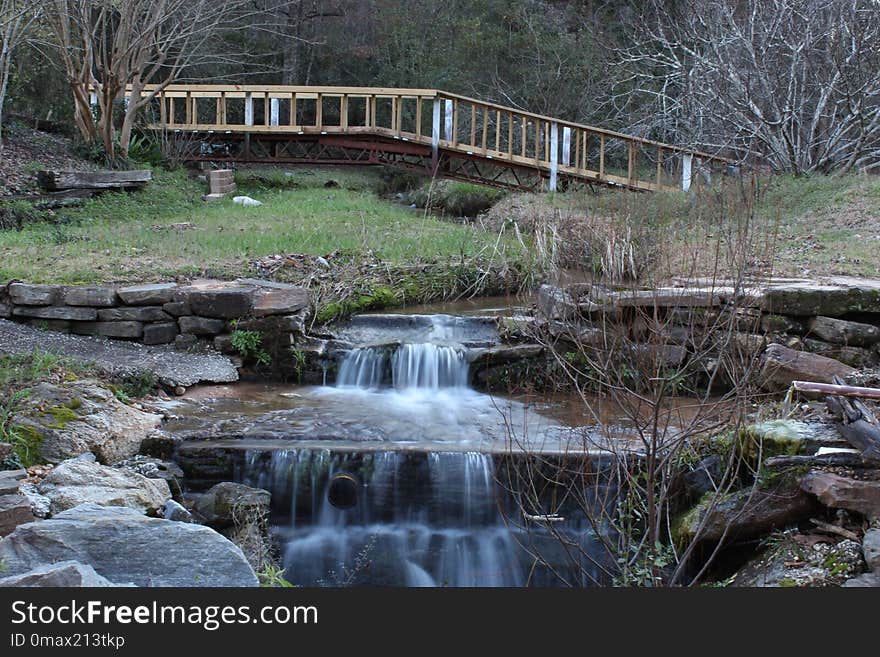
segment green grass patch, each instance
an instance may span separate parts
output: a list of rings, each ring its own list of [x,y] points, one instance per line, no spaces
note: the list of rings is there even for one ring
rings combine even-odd
[[[323,255],[341,250],[369,252],[386,262],[397,263],[439,258],[476,256],[496,247],[497,234],[476,227],[457,225],[429,216],[423,216],[379,198],[374,191],[379,174],[361,173],[293,171],[294,188],[277,188],[272,181],[284,172],[274,172],[269,180],[264,172],[241,174],[240,192],[262,201],[262,207],[244,208],[227,199],[212,203],[203,203],[204,184],[187,176],[184,171],[154,171],[154,180],[141,193],[107,193],[78,207],[59,212],[58,225],[31,224],[18,231],[0,231],[0,280],[16,279],[47,283],[79,283],[152,281],[179,276],[211,276],[222,278],[254,274],[250,262],[265,255],[284,253]],[[325,187],[327,180],[334,180],[338,186]]]

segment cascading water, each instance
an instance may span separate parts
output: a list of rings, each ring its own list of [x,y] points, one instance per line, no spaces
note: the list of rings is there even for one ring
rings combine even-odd
[[[274,452],[267,463],[260,463],[262,452],[250,453],[243,482],[270,490],[279,514],[289,512],[289,523],[276,531],[284,544],[284,564],[287,579],[304,585],[377,584],[407,586],[523,586],[527,572],[514,537],[500,521],[496,497],[493,457],[478,453],[414,453],[388,451],[359,455],[316,450],[284,450]],[[337,472],[352,472],[362,483],[359,503],[350,510],[334,508],[326,496],[328,483]]]
[[[286,579],[301,585],[508,586],[542,583],[521,545],[541,536],[541,528],[531,530],[528,536],[511,531],[504,519],[523,520],[512,500],[496,482],[497,457],[481,449],[483,439],[497,445],[498,437],[486,437],[485,428],[493,423],[506,426],[499,416],[499,400],[469,388],[468,350],[473,342],[482,343],[495,336],[482,325],[449,316],[409,316],[393,335],[376,335],[368,315],[350,331],[352,342],[363,344],[348,351],[339,363],[335,387],[318,388],[314,398],[337,416],[320,415],[313,428],[328,433],[327,424],[346,424],[343,417],[359,419],[346,428],[389,445],[367,449],[352,441],[330,448],[250,449],[239,477],[245,483],[272,491],[274,533],[282,543]],[[349,474],[358,484],[355,506],[343,509],[331,505],[327,490],[335,474]],[[572,543],[589,544],[591,534],[589,527],[573,527]]]

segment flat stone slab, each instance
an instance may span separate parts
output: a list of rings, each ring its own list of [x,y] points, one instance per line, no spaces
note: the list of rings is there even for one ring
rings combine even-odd
[[[94,308],[90,307],[70,306],[20,306],[13,309],[13,316],[52,320],[96,321],[98,311]]]
[[[72,286],[65,289],[63,293],[63,300],[64,304],[74,306],[111,307],[116,305],[117,300],[115,288],[104,286]]]
[[[120,288],[117,293],[122,302],[128,305],[161,305],[165,303],[171,302],[174,295],[178,287],[176,283],[165,283],[161,284],[138,285]]]
[[[880,280],[849,277],[837,277],[816,282],[799,282],[768,286],[764,289],[760,307],[766,311],[797,316],[813,316],[818,315],[834,317],[857,312],[880,313]]]
[[[58,301],[59,291],[59,286],[42,285],[38,285],[23,283],[13,283],[8,286],[8,292],[10,300],[15,304],[24,305],[50,305]]]
[[[106,371],[123,375],[153,373],[163,385],[170,387],[182,386],[189,387],[198,383],[230,383],[238,380],[238,371],[229,358],[216,353],[190,353],[177,351],[167,346],[147,346],[134,343],[121,343],[95,337],[69,335],[41,330],[29,326],[0,319],[0,353],[17,354],[29,354],[35,349],[52,352],[81,362],[90,363]]]
[[[162,306],[133,306],[135,307],[111,308],[103,309],[98,311],[98,319],[101,321],[113,322],[124,321],[157,322],[170,321],[172,317],[164,311]]]

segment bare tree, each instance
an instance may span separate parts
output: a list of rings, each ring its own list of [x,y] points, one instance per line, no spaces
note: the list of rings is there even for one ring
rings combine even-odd
[[[643,16],[635,24],[630,47],[620,50],[615,100],[630,112],[635,122],[659,137],[701,145],[764,161],[776,170],[797,173],[878,169],[880,160],[880,2],[874,0],[688,0],[672,5],[661,0],[651,0]]]
[[[160,91],[177,78],[185,67],[193,65],[201,58],[212,56],[207,44],[223,30],[230,28],[247,13],[247,3],[240,0],[53,0],[45,9],[72,90],[77,128],[87,142],[100,141],[110,159],[127,155],[132,131],[138,112],[152,101]],[[121,110],[122,118],[117,140],[116,118],[128,84],[131,88],[131,100]],[[93,117],[90,99],[92,91],[97,96],[98,116]],[[148,94],[140,95],[147,84],[157,84]]]
[[[3,108],[12,68],[12,60],[14,51],[21,42],[27,28],[36,18],[38,14],[39,4],[33,0],[0,0],[0,137],[2,137],[3,115]],[[2,148],[2,139],[0,139],[0,148]]]

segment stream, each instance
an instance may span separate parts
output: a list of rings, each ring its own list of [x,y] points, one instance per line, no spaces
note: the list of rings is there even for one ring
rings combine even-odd
[[[576,505],[560,503],[552,490],[539,505],[554,521],[530,520],[504,478],[528,470],[530,459],[578,459],[601,463],[600,451],[587,447],[593,427],[576,426],[570,413],[551,401],[508,398],[476,391],[469,386],[470,359],[474,351],[499,342],[495,324],[480,314],[425,313],[357,316],[336,336],[351,347],[337,358],[335,381],[319,386],[245,384],[196,390],[189,398],[167,403],[173,415],[166,429],[185,438],[188,454],[224,455],[234,480],[272,492],[271,531],[280,549],[286,579],[302,586],[327,585],[457,586],[461,587],[587,585],[602,580],[607,557],[592,528]],[[601,464],[589,490],[583,491],[579,504],[608,503],[615,494],[601,485]]]

